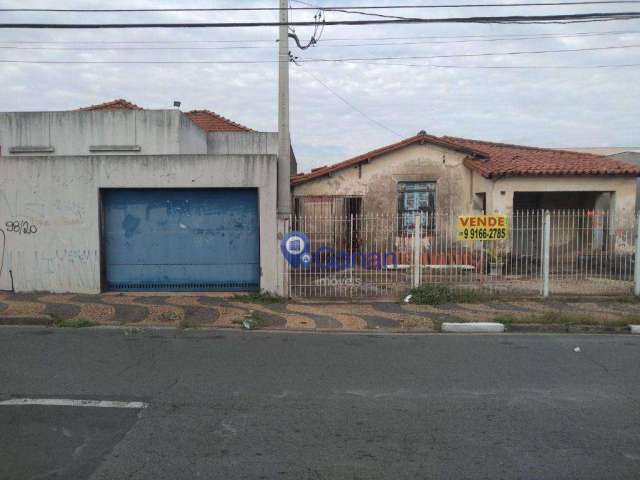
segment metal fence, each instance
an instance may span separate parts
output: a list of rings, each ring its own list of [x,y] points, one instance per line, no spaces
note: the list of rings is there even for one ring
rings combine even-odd
[[[296,258],[287,262],[285,269],[289,294],[294,297],[397,297],[407,293],[411,288],[426,284],[445,284],[453,287],[478,288],[524,295],[564,294],[577,295],[595,294],[600,295],[627,294],[633,290],[636,225],[636,218],[616,218],[607,211],[572,210],[568,211],[519,211],[504,217],[503,238],[465,238],[458,214],[419,214],[408,222],[406,216],[392,215],[308,216],[290,217],[290,229],[301,247]]]

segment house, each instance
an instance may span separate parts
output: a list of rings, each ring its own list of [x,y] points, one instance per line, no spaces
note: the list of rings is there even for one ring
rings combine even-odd
[[[248,290],[260,288],[282,293],[282,281],[275,256],[264,253],[277,251],[277,133],[255,131],[211,111],[149,110],[122,99],[69,111],[0,112],[0,289],[23,291],[78,292],[167,290],[172,291]]]
[[[599,155],[475,140],[447,136],[437,137],[421,131],[417,135],[335,164],[314,169],[310,172],[292,176],[291,183],[296,215],[399,214],[403,226],[410,229],[415,213],[510,213],[523,210],[554,209],[610,210],[621,216],[634,212],[636,189],[636,178],[640,173],[639,166]]]

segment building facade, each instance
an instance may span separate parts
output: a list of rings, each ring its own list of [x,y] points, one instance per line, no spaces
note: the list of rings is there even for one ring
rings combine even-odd
[[[223,291],[263,289],[282,293],[282,280],[278,274],[276,216],[277,182],[277,134],[252,131],[211,112],[183,113],[177,110],[143,110],[129,102],[117,101],[76,111],[0,113],[0,259],[0,289],[19,291],[85,292],[118,291]]]
[[[323,167],[292,177],[292,192],[297,215],[397,214],[409,218],[418,213],[510,213],[523,210],[562,209],[609,210],[620,216],[633,214],[635,207],[637,166],[603,156],[446,137],[435,137],[422,132],[415,136],[330,166]]]

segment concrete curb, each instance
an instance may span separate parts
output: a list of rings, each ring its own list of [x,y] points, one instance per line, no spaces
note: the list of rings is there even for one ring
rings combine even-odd
[[[441,331],[451,333],[502,333],[506,330],[502,323],[490,322],[480,322],[454,323],[444,322],[442,324]]]
[[[634,334],[640,334],[640,325],[629,325],[631,333]]]
[[[54,324],[54,319],[52,316],[44,314],[40,315],[36,314],[34,315],[5,315],[7,316],[0,315],[0,325],[27,325],[46,326],[50,326]]]

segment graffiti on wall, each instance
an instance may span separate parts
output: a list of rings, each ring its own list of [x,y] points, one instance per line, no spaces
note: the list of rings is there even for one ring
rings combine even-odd
[[[38,227],[34,224],[26,220],[11,220],[4,223],[7,232],[15,233],[20,234],[36,234],[38,231]]]

